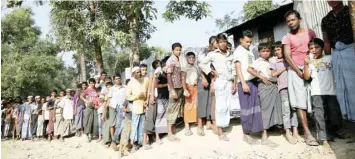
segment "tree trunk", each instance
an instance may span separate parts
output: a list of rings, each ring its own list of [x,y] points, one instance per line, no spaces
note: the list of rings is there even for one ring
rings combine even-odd
[[[348,3],[350,11],[350,17],[352,24],[353,36],[355,40],[355,1],[351,0],[349,0]]]
[[[130,32],[131,40],[131,44],[130,61],[130,68],[131,68],[136,65],[139,65],[140,61],[139,54],[139,45],[140,41],[138,33],[138,24],[137,24],[139,20],[138,18],[134,18],[132,23],[131,26],[131,34]]]
[[[102,54],[101,46],[98,39],[94,39],[93,41],[95,54],[95,63],[96,61],[97,70],[99,74],[104,71],[103,59]]]
[[[87,74],[86,65],[84,53],[81,49],[79,52],[80,69],[81,77],[81,81],[86,81],[87,79]]]
[[[97,65],[97,70],[99,73],[99,74],[104,71],[104,68],[102,54],[101,46],[98,38],[96,37],[95,36],[92,42],[92,43],[94,47],[95,57],[96,67]],[[96,19],[97,5],[94,1],[91,1],[90,4],[90,9],[91,13],[90,15],[91,25],[93,25],[94,24]]]

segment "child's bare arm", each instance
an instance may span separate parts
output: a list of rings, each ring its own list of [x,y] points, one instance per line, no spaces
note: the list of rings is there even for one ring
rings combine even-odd
[[[286,72],[286,67],[284,67],[276,71],[275,70],[271,70],[271,74],[273,77],[277,77],[281,75],[285,70]]]

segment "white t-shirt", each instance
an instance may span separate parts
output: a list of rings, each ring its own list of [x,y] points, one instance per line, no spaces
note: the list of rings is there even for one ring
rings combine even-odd
[[[205,74],[209,74],[211,72],[205,72],[206,71],[211,71],[210,66],[208,64],[212,63],[218,74],[223,76],[228,77],[230,74],[226,65],[228,56],[230,56],[230,54],[228,51],[224,56],[219,49],[218,49],[213,52],[209,53],[208,53],[206,57],[204,57],[199,65],[199,66],[203,72],[204,70]]]
[[[272,78],[271,77],[271,75],[270,62],[260,57],[261,58],[259,58],[253,62],[252,66],[249,66],[255,69],[257,73],[258,73],[267,78],[268,79]]]
[[[186,73],[186,78],[185,82],[189,85],[193,85],[197,84],[198,77],[199,73],[196,67],[193,65],[188,64],[185,68],[184,66],[181,71]]]
[[[44,113],[44,120],[49,120],[49,117],[50,113],[48,109],[47,111],[47,105],[48,103],[47,102],[42,105],[42,109]]]
[[[336,93],[334,77],[332,70],[331,56],[327,55],[319,59],[310,59],[309,70],[311,74],[312,79],[311,86],[311,95],[335,95]]]
[[[245,81],[247,81],[256,78],[247,71],[248,67],[252,65],[255,60],[255,58],[252,52],[246,49],[240,45],[236,48],[236,49],[233,54],[234,60],[233,58],[234,63],[236,62],[240,62],[241,68],[241,72],[243,75]],[[238,82],[240,82],[240,80],[238,77]]]

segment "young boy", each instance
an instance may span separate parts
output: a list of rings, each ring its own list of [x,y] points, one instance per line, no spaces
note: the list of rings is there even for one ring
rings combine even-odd
[[[172,46],[172,51],[173,53],[168,60],[166,69],[168,82],[169,91],[169,96],[168,117],[168,140],[174,142],[179,141],[181,140],[174,135],[173,134],[173,130],[176,120],[177,119],[183,105],[183,94],[181,72],[181,67],[179,59],[181,53],[182,47],[183,46],[179,43],[174,43]]]
[[[99,105],[97,110],[98,114],[98,133],[99,137],[97,141],[98,142],[100,142],[102,140],[103,136],[103,119],[102,121],[103,114],[104,104],[105,106],[104,96],[100,94],[99,97]]]
[[[185,136],[189,136],[193,134],[191,130],[190,129],[190,123],[194,123],[197,122],[197,84],[199,72],[197,68],[194,66],[195,60],[195,54],[192,52],[188,52],[186,55],[186,60],[188,65],[183,69],[182,70],[183,74],[182,75],[184,93],[185,99],[184,112],[185,132]]]
[[[273,77],[277,77],[278,89],[279,93],[281,97],[282,108],[283,122],[284,128],[286,131],[286,140],[292,144],[296,144],[299,138],[298,131],[297,126],[298,128],[298,121],[296,112],[294,108],[291,108],[289,101],[288,92],[287,70],[286,68],[288,67],[286,62],[283,58],[282,47],[282,43],[279,41],[274,44],[274,52],[277,58],[274,63],[271,64],[271,72]],[[293,128],[293,132],[292,134],[290,130],[292,126]]]
[[[8,135],[10,134],[8,134],[10,130],[10,126],[12,121],[12,117],[13,109],[11,104],[10,101],[6,103],[5,106],[6,106],[5,111],[5,123],[4,136],[6,141],[8,139]]]
[[[258,94],[260,99],[261,115],[262,115],[263,127],[262,139],[261,144],[269,146],[273,148],[277,147],[278,145],[268,139],[267,130],[273,126],[282,124],[282,118],[281,99],[279,95],[277,86],[276,79],[271,76],[271,72],[269,59],[271,52],[271,47],[267,44],[261,43],[258,47],[260,58],[253,62],[253,64],[248,68],[248,72],[255,77],[259,78],[260,82],[258,85]]]
[[[315,38],[310,41],[308,45],[310,54],[305,60],[304,76],[305,80],[312,79],[311,84],[311,95],[312,103],[314,110],[314,115],[318,133],[318,139],[320,143],[323,147],[326,153],[333,153],[333,152],[328,142],[328,135],[327,130],[333,130],[328,133],[333,133],[341,127],[342,118],[339,104],[336,97],[336,92],[335,87],[334,76],[332,70],[332,60],[330,55],[322,55],[324,47],[324,43],[321,39]],[[328,121],[325,121],[327,117]]]
[[[255,60],[254,54],[249,50],[252,40],[253,36],[252,32],[248,30],[245,31],[244,30],[240,39],[240,45],[236,49],[233,55],[234,57],[234,61],[236,69],[236,74],[238,77],[238,92],[241,110],[241,122],[244,134],[243,139],[246,142],[250,144],[258,144],[258,141],[250,136],[251,133],[259,132],[263,130],[263,126],[261,113],[260,108],[260,103],[258,94],[257,81],[253,78],[256,78],[248,72],[248,67],[252,65]]]
[[[229,141],[229,139],[224,133],[222,129],[229,126],[230,118],[230,109],[228,101],[227,101],[229,96],[230,90],[227,90],[227,87],[230,80],[234,78],[231,76],[227,65],[227,61],[231,56],[230,52],[227,51],[227,37],[222,33],[217,35],[217,43],[218,47],[215,51],[210,53],[201,61],[200,66],[204,71],[205,69],[205,74],[209,74],[209,73],[213,74],[216,78],[212,86],[211,91],[214,87],[215,97],[216,103],[214,113],[215,113],[216,127],[215,129],[219,137],[219,140],[224,141]],[[210,62],[214,66],[215,70],[209,69],[206,68]]]
[[[97,136],[98,132],[97,112],[98,104],[98,94],[96,90],[95,89],[95,80],[94,78],[90,78],[89,81],[89,88],[88,88],[82,93],[80,98],[86,103],[86,107],[84,117],[84,132],[87,136],[88,142],[92,142],[91,141],[94,136]]]

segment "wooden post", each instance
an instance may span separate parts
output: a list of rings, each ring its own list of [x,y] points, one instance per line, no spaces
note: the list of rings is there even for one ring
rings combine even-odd
[[[348,0],[348,2],[350,13],[350,17],[352,25],[353,35],[355,40],[355,1],[353,0]]]

